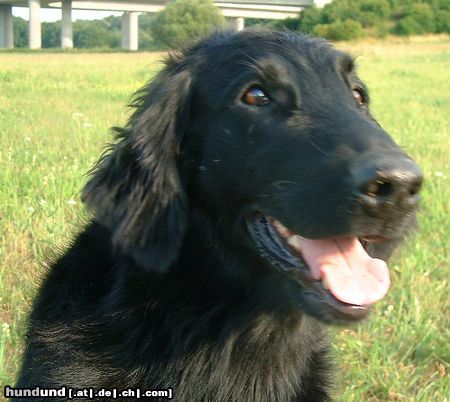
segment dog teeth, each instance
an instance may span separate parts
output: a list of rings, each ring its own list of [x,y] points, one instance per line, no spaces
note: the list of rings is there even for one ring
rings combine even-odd
[[[301,253],[300,242],[300,237],[296,235],[293,235],[288,238],[287,243],[290,246],[296,251],[300,253]]]
[[[274,219],[273,218],[272,224],[276,230],[278,234],[282,237],[287,238],[293,234],[283,225],[278,221]]]

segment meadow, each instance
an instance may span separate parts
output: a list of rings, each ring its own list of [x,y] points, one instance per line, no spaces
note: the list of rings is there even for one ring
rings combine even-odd
[[[426,178],[419,217],[420,229],[390,261],[392,287],[386,298],[377,305],[370,319],[356,326],[332,329],[335,355],[340,367],[336,395],[337,401],[399,401],[438,402],[450,400],[450,307],[449,303],[450,179],[450,39],[444,35],[413,40],[370,41],[337,45],[358,56],[359,72],[371,90],[372,110],[381,124],[421,166]],[[125,123],[130,95],[160,69],[162,53],[90,53],[0,52],[0,387],[13,384],[20,359],[27,312],[46,267],[46,261],[65,247],[87,217],[79,197],[87,172],[102,151],[104,144],[113,140],[108,127]]]

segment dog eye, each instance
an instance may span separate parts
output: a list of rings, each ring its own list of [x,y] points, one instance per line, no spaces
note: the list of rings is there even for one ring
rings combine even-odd
[[[243,102],[249,105],[256,106],[262,106],[266,105],[270,103],[270,99],[269,98],[263,89],[260,87],[255,86],[248,89],[241,98]]]
[[[363,93],[361,89],[359,88],[354,88],[352,91],[353,96],[359,106],[364,106],[365,104],[365,98]]]

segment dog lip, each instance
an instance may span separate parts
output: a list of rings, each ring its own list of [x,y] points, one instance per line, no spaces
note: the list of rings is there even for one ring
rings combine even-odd
[[[247,221],[248,228],[252,238],[262,256],[272,265],[286,273],[291,273],[295,272],[302,275],[302,279],[311,281],[315,279],[310,274],[307,265],[300,255],[294,255],[287,245],[285,240],[286,236],[280,236],[273,223],[275,220],[268,215],[258,211],[253,214]]]

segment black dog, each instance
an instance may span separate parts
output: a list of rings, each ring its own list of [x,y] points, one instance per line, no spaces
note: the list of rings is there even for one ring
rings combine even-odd
[[[40,291],[31,316],[26,352],[18,387],[44,387],[104,388],[152,390],[172,388],[174,401],[321,401],[330,399],[330,372],[326,323],[357,321],[368,314],[371,304],[385,296],[390,283],[385,260],[413,225],[422,177],[417,165],[405,155],[369,113],[367,88],[356,75],[353,60],[322,41],[293,33],[250,30],[232,34],[218,34],[169,59],[163,71],[136,96],[135,111],[125,128],[117,128],[118,142],[99,162],[83,193],[84,200],[95,216],[64,255],[54,263]]]

